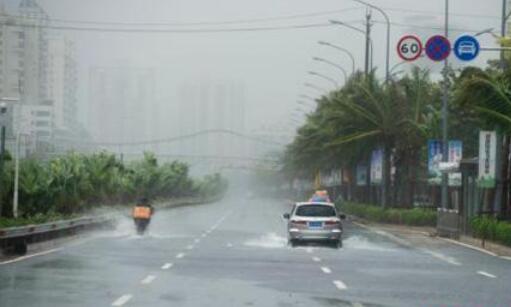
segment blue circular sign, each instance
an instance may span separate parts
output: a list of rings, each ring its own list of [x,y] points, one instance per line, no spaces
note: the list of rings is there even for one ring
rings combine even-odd
[[[454,47],[454,53],[457,58],[462,61],[470,61],[476,58],[480,50],[480,46],[478,40],[474,36],[468,35],[463,35],[458,38],[455,42]]]
[[[436,61],[441,61],[447,58],[451,51],[451,46],[449,40],[443,36],[439,35],[431,36],[426,43],[425,48],[426,54],[431,60]]]

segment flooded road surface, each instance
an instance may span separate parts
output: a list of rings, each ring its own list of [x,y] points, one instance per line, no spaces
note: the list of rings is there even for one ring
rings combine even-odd
[[[290,208],[290,204],[280,200],[231,198],[212,204],[158,211],[145,237],[136,236],[131,220],[121,220],[116,231],[98,233],[62,246],[48,253],[0,265],[0,306],[248,306],[511,306],[511,261],[488,255],[467,248],[428,238],[410,240],[399,238],[381,231],[373,231],[345,222],[344,248],[338,249],[327,246],[310,245],[293,248],[287,245],[285,222],[280,216]]]

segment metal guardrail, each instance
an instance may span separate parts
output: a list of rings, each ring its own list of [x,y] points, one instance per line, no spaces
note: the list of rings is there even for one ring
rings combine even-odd
[[[7,254],[15,254],[22,255],[26,253],[28,244],[49,240],[67,235],[69,235],[81,230],[110,225],[114,222],[114,218],[111,216],[98,216],[96,217],[84,217],[66,220],[57,221],[41,224],[4,228],[0,229],[0,250]]]
[[[102,216],[100,217],[84,217],[66,220],[57,221],[41,224],[20,226],[0,229],[0,240],[13,238],[30,236],[32,235],[45,233],[53,231],[57,231],[76,228],[84,226],[88,226],[107,223],[112,222],[113,218],[111,217]]]

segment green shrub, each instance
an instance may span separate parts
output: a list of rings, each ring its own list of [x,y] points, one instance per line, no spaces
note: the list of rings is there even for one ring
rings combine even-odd
[[[436,224],[437,215],[435,211],[431,210],[418,208],[410,209],[401,209],[393,208],[385,209],[372,205],[344,202],[336,204],[339,210],[345,213],[349,214],[372,221],[382,223],[401,224],[413,226],[435,226]]]
[[[471,220],[471,225],[474,236],[479,238],[497,242],[511,247],[511,223],[503,221],[499,221],[492,217],[485,217],[476,217]]]

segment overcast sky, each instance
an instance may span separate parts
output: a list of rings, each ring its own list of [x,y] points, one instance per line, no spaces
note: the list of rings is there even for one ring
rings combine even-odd
[[[343,54],[317,44],[320,39],[347,47],[355,56],[357,68],[363,69],[363,50],[364,42],[361,33],[338,26],[301,29],[226,33],[110,33],[65,31],[61,32],[76,41],[80,73],[80,97],[81,111],[87,102],[88,67],[126,65],[157,68],[159,88],[167,92],[156,94],[166,101],[142,103],[173,103],[179,86],[184,83],[194,83],[236,80],[244,83],[246,88],[246,126],[252,130],[263,125],[271,127],[289,125],[288,119],[295,108],[298,95],[303,94],[313,95],[317,93],[313,89],[305,88],[302,83],[309,81],[326,88],[332,88],[327,81],[305,74],[309,70],[314,70],[332,77],[342,83],[344,79],[337,69],[310,60],[314,56],[320,56],[340,64],[348,70],[352,68],[349,59]],[[38,0],[51,18],[60,19],[138,23],[165,23],[212,22],[266,18],[330,11],[336,12],[316,16],[290,19],[214,26],[208,25],[187,26],[182,28],[216,29],[221,28],[263,27],[278,25],[300,25],[324,23],[331,19],[347,21],[360,28],[366,10],[360,5],[350,0],[251,0],[86,0]],[[438,30],[413,27],[420,26],[442,25],[444,0],[379,0],[371,2],[386,10],[393,22],[391,40],[391,66],[399,61],[395,49],[397,40],[405,33],[442,33]],[[452,36],[458,35],[461,31],[472,32],[492,27],[499,31],[501,0],[451,0],[451,17],[452,27],[457,29]],[[385,53],[385,26],[380,23],[383,19],[377,12],[373,12],[375,23],[372,30],[375,50],[374,63],[378,68],[379,74],[383,77]],[[487,52],[473,63],[482,66],[488,58],[497,56]],[[481,37],[482,46],[494,45],[494,40],[488,35]],[[19,2],[14,0],[3,0],[11,7]]]

